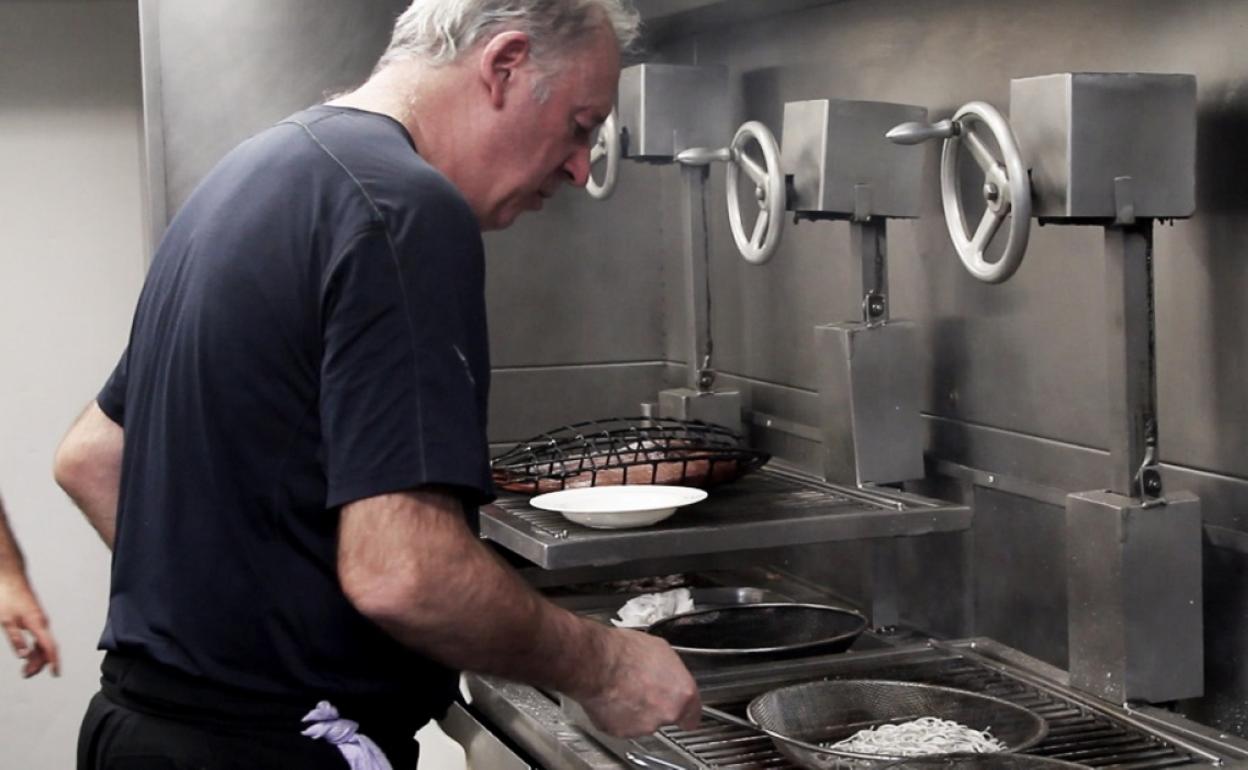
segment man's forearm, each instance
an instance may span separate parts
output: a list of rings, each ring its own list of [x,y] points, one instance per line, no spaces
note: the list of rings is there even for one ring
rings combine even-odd
[[[491,552],[464,525],[458,502],[448,496],[420,493],[388,495],[348,507],[343,513],[339,562],[344,588],[358,607],[400,641],[452,667],[492,674],[551,687],[573,695],[598,688],[605,673],[597,666],[568,665],[572,655],[604,661],[606,629],[562,609],[542,597]],[[369,537],[360,528],[387,533],[384,539]]]
[[[54,469],[56,480],[86,517],[108,547],[112,549],[115,536],[124,436],[123,430],[100,410],[96,403],[92,402],[77,420],[57,450]]]

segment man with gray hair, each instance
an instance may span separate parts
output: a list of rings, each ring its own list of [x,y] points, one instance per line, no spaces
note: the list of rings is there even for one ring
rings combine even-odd
[[[456,690],[458,669],[489,673],[564,692],[580,701],[601,729],[623,737],[646,734],[669,722],[694,727],[701,706],[694,681],[670,647],[657,638],[588,621],[548,603],[473,534],[477,506],[493,498],[485,425],[490,371],[486,337],[481,230],[506,227],[567,184],[586,183],[590,135],[611,111],[622,51],[635,35],[637,17],[617,0],[417,0],[398,20],[391,44],[367,83],[347,95],[292,116],[236,148],[206,177],[171,223],[154,258],[126,350],[114,373],[58,449],[55,474],[114,552],[101,691],[88,706],[79,741],[79,768],[415,767],[414,730],[446,709]]]

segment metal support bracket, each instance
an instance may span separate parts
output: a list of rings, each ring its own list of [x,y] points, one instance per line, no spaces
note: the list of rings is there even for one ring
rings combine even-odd
[[[886,220],[878,217],[851,220],[851,249],[859,258],[863,301],[862,306],[863,314],[862,321],[871,326],[887,323],[889,319]],[[855,191],[870,191],[866,185],[859,185]]]
[[[1144,498],[1159,498],[1163,492],[1160,474],[1156,472],[1156,452],[1157,446],[1154,295],[1153,280],[1153,221],[1142,219],[1130,225],[1106,226],[1105,243],[1106,269],[1106,304],[1108,327],[1108,385],[1109,447],[1111,458],[1110,490],[1120,495]]]
[[[1114,178],[1114,185],[1115,225],[1131,225],[1136,223],[1134,190],[1132,176],[1122,176]]]
[[[709,392],[713,387],[715,376],[712,362],[713,344],[710,326],[709,255],[708,217],[706,196],[709,171],[705,165],[683,165],[681,169],[683,202],[682,212],[684,243],[683,255],[686,305],[686,340],[688,355],[687,387],[699,392]]]
[[[854,197],[852,221],[857,222],[866,222],[871,218],[872,204],[871,186],[864,184],[858,184],[854,186]]]
[[[1115,703],[1131,701],[1164,702],[1201,696],[1204,686],[1202,520],[1200,499],[1181,491],[1164,501],[1145,501],[1100,490],[1068,495],[1066,509],[1070,685]]]

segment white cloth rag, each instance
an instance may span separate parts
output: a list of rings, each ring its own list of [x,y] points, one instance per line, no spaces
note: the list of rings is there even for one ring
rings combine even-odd
[[[692,611],[694,606],[690,590],[686,588],[678,588],[669,591],[641,595],[629,600],[618,612],[619,620],[612,618],[611,622],[617,627],[634,628],[643,628],[667,617]]]
[[[358,723],[351,720],[340,718],[338,710],[328,701],[320,701],[317,707],[304,716],[302,721],[312,723],[302,731],[302,735],[315,739],[325,740],[335,745],[346,759],[351,770],[392,770],[390,763],[376,743],[366,736],[358,732]]]

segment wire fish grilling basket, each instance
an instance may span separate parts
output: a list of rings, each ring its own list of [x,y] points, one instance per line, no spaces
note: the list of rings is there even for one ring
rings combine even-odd
[[[663,484],[708,488],[735,480],[765,465],[771,455],[744,447],[740,434],[721,426],[702,422],[652,417],[616,418],[583,422],[562,427],[520,443],[492,461],[493,479],[499,488],[518,493],[537,494],[573,488],[630,484]]]

